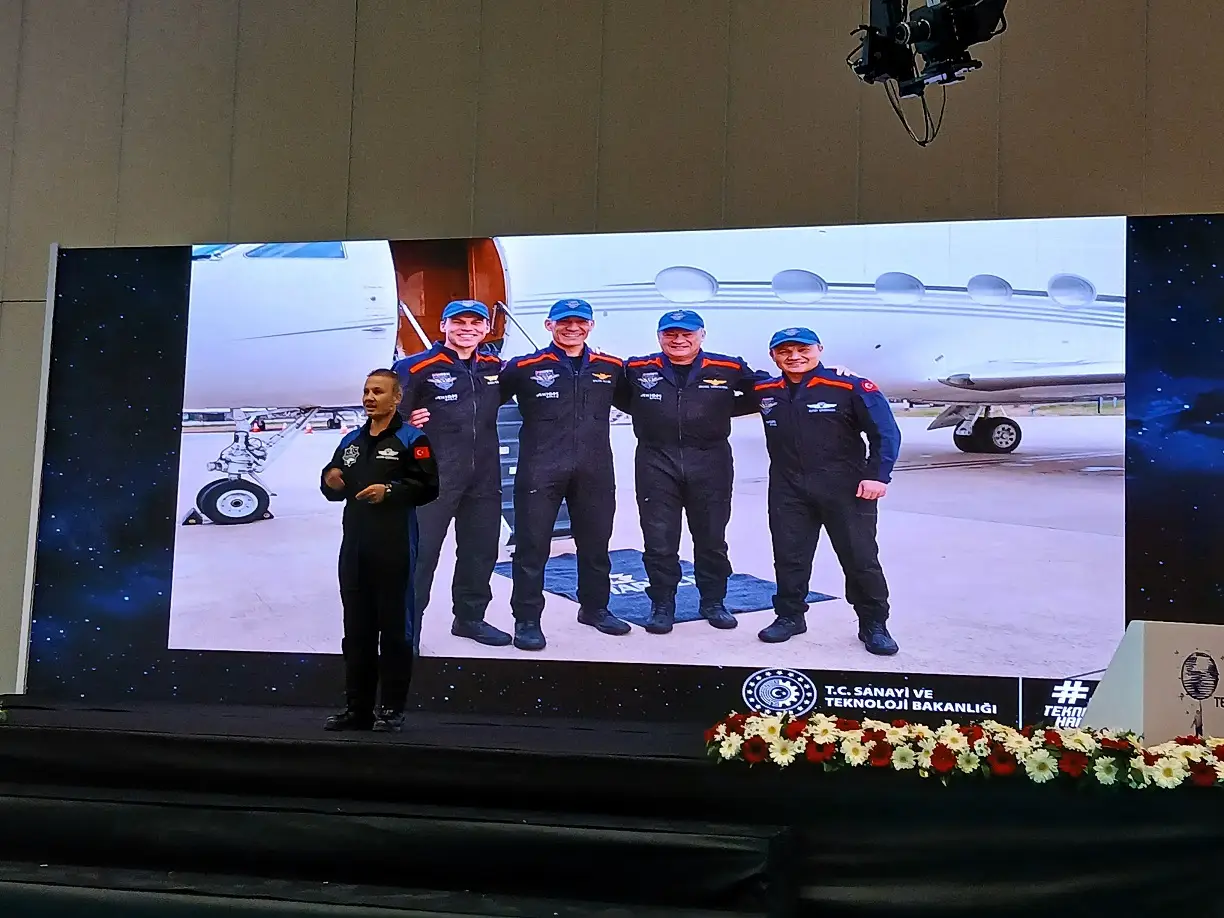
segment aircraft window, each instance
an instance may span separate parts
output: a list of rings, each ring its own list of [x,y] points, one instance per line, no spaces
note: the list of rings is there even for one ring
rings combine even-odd
[[[202,245],[192,246],[192,259],[195,260],[205,259],[215,255],[221,254],[235,247],[235,244],[208,244]]]
[[[995,306],[1006,304],[1011,298],[1013,294],[1013,288],[1009,282],[998,276],[982,274],[974,276],[968,281],[967,290],[970,297],[980,305]]]
[[[1057,274],[1052,277],[1048,283],[1047,290],[1051,300],[1064,307],[1081,307],[1089,305],[1095,301],[1097,294],[1095,286],[1088,280],[1077,275],[1067,274]]]
[[[293,258],[328,259],[345,258],[344,245],[340,242],[310,242],[308,243],[285,243],[265,244],[246,253],[247,257],[258,258]]]
[[[699,268],[684,266],[673,266],[660,271],[655,277],[655,286],[660,295],[672,302],[679,303],[698,303],[711,299],[717,294],[719,287],[717,280],[709,273]]]
[[[910,275],[898,272],[889,272],[878,277],[875,283],[875,290],[877,294],[884,302],[894,304],[913,304],[921,301],[925,294],[925,288],[921,281]]]
[[[775,296],[786,303],[804,304],[817,302],[827,294],[829,289],[826,281],[814,273],[800,269],[783,270],[775,275],[771,282],[771,289]]]

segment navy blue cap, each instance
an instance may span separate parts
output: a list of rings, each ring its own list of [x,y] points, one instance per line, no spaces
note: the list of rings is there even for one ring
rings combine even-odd
[[[444,321],[459,315],[470,314],[488,321],[490,317],[489,308],[483,303],[476,300],[457,300],[449,303],[442,312],[442,320]]]
[[[771,351],[781,345],[787,343],[794,343],[808,345],[821,345],[819,337],[811,329],[800,327],[791,327],[775,333],[770,340],[769,347]]]
[[[694,332],[705,328],[703,320],[699,314],[691,310],[677,310],[664,314],[658,321],[658,331],[679,330]]]
[[[590,304],[584,300],[578,299],[565,299],[557,302],[550,308],[547,318],[552,321],[556,321],[568,318],[578,318],[593,321],[593,310]]]

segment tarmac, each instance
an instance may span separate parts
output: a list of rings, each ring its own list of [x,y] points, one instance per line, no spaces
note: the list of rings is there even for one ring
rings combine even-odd
[[[605,636],[576,622],[576,603],[547,593],[543,624],[550,645],[533,658],[590,661],[1063,678],[1104,670],[1124,630],[1124,418],[1120,416],[1016,416],[1025,433],[1019,451],[1007,456],[966,455],[953,447],[950,430],[926,431],[930,418],[897,413],[904,441],[893,484],[880,506],[879,542],[893,609],[889,627],[902,649],[895,657],[873,657],[857,641],[855,615],[842,598],[815,604],[808,613],[809,632],[782,645],[765,645],[755,634],[774,618],[769,611],[739,614],[739,628],[721,632],[700,621],[677,625],[670,635],[656,636],[636,627],[628,637]],[[299,436],[262,476],[274,491],[271,520],[240,526],[195,525],[178,527],[169,645],[173,649],[339,653],[341,617],[336,578],[341,506],[326,502],[318,491],[319,474],[340,439],[338,430]],[[735,421],[736,490],[728,541],[734,570],[773,581],[765,505],[767,457],[761,423],[752,417]],[[449,588],[455,558],[452,537],[445,544],[421,635],[422,654],[449,657],[519,656],[515,648],[489,648],[450,635]],[[632,473],[633,435],[629,426],[613,426],[619,505],[611,547],[641,549]],[[228,434],[191,432],[184,434],[179,519],[190,510],[197,490],[215,476],[204,467],[232,438]],[[817,554],[811,589],[841,598],[845,580],[826,539]],[[488,621],[510,631],[510,579],[495,575]],[[557,540],[554,555],[574,550],[570,540]],[[691,561],[692,547],[686,534],[680,554]]]

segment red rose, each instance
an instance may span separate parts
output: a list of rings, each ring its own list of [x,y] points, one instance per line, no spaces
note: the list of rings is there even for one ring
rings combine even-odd
[[[1080,778],[1089,766],[1089,757],[1084,753],[1072,750],[1066,750],[1059,756],[1058,770],[1074,778]]]
[[[1022,736],[1026,738],[1032,738],[1035,729],[1031,726],[1026,726],[1020,731]]]
[[[1057,749],[1063,748],[1063,743],[1060,734],[1054,730],[1046,730],[1044,733],[1044,742],[1049,745]]]
[[[1003,777],[1014,775],[1017,768],[1017,760],[1013,755],[1004,749],[996,747],[987,758],[987,763],[992,775]]]
[[[1185,746],[1204,746],[1205,742],[1202,738],[1194,736],[1187,735],[1178,737],[1174,740],[1177,744]]]
[[[1224,761],[1224,744],[1217,746],[1214,750],[1214,754],[1217,759]]]
[[[1193,762],[1189,766],[1191,782],[1196,786],[1202,787],[1213,786],[1217,777],[1215,769],[1212,765],[1202,762]]]
[[[808,743],[805,748],[805,756],[808,761],[814,763],[820,763],[828,761],[833,758],[836,751],[836,744],[828,743],[822,744]]]
[[[789,740],[796,740],[801,736],[808,723],[806,719],[789,721],[783,728],[783,735]]]
[[[1157,755],[1148,751],[1144,750],[1142,754],[1144,761],[1147,766],[1151,766],[1155,765],[1158,759]]]
[[[1100,744],[1103,749],[1119,751],[1125,751],[1131,748],[1129,741],[1122,739],[1115,739],[1108,737],[1104,737],[1100,739]]]
[[[704,734],[704,741],[707,746],[714,742],[717,736],[718,725],[717,726],[707,729]]]
[[[869,758],[870,764],[875,767],[886,767],[891,764],[893,749],[891,745],[881,740],[876,742],[874,746],[870,749]]]
[[[885,733],[880,730],[871,729],[863,731],[862,741],[864,744],[870,742],[882,742],[885,738]]]
[[[742,733],[747,721],[747,715],[739,714],[733,714],[726,719],[725,723],[729,732]]]
[[[945,745],[941,743],[937,744],[931,755],[931,764],[933,769],[941,774],[950,772],[956,766],[957,756]]]
[[[860,722],[856,720],[842,718],[838,718],[836,722],[837,729],[843,731],[850,731],[859,730],[861,726]]]
[[[768,753],[768,745],[764,739],[758,736],[754,736],[745,741],[742,747],[742,754],[745,760],[751,763],[758,763],[764,761]]]
[[[891,722],[891,726],[895,728],[904,728],[908,726],[908,722],[902,719],[896,719]]]

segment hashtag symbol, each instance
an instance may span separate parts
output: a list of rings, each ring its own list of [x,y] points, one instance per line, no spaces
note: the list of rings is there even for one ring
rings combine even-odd
[[[1065,680],[1053,688],[1051,697],[1054,703],[1060,705],[1072,705],[1087,698],[1090,692],[1089,688],[1081,681]]]

